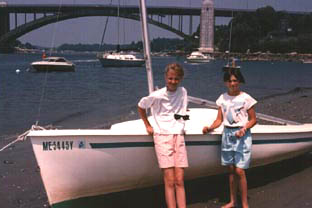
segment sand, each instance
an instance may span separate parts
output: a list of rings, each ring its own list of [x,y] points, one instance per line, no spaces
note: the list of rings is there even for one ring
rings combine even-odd
[[[248,186],[248,195],[250,207],[263,208],[275,207],[276,208],[297,208],[312,207],[312,152],[299,157],[262,167],[249,169],[247,172]],[[0,153],[0,208],[36,208],[49,207],[45,191],[41,179],[39,171],[29,140],[23,142],[19,142],[4,151]],[[255,111],[286,119],[304,123],[312,123],[312,89],[303,88],[299,88],[287,93],[258,99],[259,101]],[[225,174],[192,181],[186,183],[187,198],[188,208],[211,208],[220,207],[228,201],[228,184],[227,175]],[[146,189],[126,192],[108,196],[101,203],[101,207],[109,208],[124,207],[165,207],[162,185]],[[0,140],[0,148],[14,139]]]

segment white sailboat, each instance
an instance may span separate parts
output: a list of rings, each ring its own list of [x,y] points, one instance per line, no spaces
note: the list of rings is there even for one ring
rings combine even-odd
[[[100,196],[105,194],[154,185],[162,183],[161,171],[159,170],[155,156],[152,137],[147,134],[143,122],[139,119],[115,124],[107,130],[100,129],[32,130],[27,135],[31,140],[32,145],[40,170],[45,189],[47,193],[49,202],[52,207],[70,207],[70,202],[90,196]],[[203,104],[213,108],[194,108],[189,110],[190,120],[186,122],[186,142],[190,167],[185,170],[185,180],[187,180],[226,172],[220,164],[220,148],[222,127],[207,135],[202,135],[202,127],[212,122],[217,113],[210,101],[189,97],[190,102]],[[257,114],[262,118],[274,120],[284,124],[276,125],[257,125],[252,129],[253,137],[253,161],[252,166],[260,166],[295,156],[312,150],[312,124],[298,124]],[[153,91],[153,79],[151,71],[151,60],[149,50],[149,41],[147,29],[145,0],[140,0],[143,36],[149,92]],[[150,123],[154,122],[150,116]]]
[[[120,17],[119,12],[119,5],[121,4],[118,4],[117,19],[118,17],[117,24],[117,36],[118,42],[117,47],[117,51],[113,52],[101,52],[97,54],[97,57],[103,67],[140,67],[144,65],[145,61],[143,58],[140,58],[135,55],[137,54],[127,52],[125,51],[120,51],[119,36],[120,32],[119,31],[119,21]],[[103,40],[107,26],[108,22],[108,17],[107,19],[103,34],[101,46],[102,46]]]
[[[190,63],[206,63],[211,62],[209,61],[214,59],[208,54],[206,55],[199,51],[193,51],[191,54],[186,57],[187,62]]]
[[[97,56],[103,67],[140,67],[144,65],[145,61],[144,59],[140,58],[139,58],[133,54],[122,52],[115,52],[111,53],[99,53]]]
[[[157,164],[157,160],[155,156],[152,137],[147,134],[143,123],[140,119],[116,124],[108,130],[49,130],[31,131],[28,135],[31,140],[44,185],[51,205],[65,204],[72,200],[90,196],[96,196],[125,190],[150,186],[162,183],[161,174]],[[305,124],[301,125],[257,125],[252,129],[253,137],[253,151],[252,166],[264,165],[298,155],[312,150],[312,124]],[[220,166],[220,148],[222,127],[207,135],[202,135],[201,130],[204,125],[211,124],[212,120],[206,118],[216,118],[216,110],[200,108],[189,110],[190,119],[186,125],[186,142],[190,167],[185,170],[185,180],[223,173],[226,169]]]
[[[229,59],[227,63],[223,66],[223,71],[225,71],[231,69],[239,69],[242,67],[236,64],[236,59],[234,58],[231,59]]]
[[[234,57],[230,58],[231,44],[232,39],[232,35],[233,19],[233,10],[232,12],[232,17],[230,25],[230,32],[229,37],[230,35],[229,42],[228,51],[226,51],[226,53],[228,57],[228,61],[223,67],[223,71],[225,71],[231,69],[238,69],[242,68],[238,65],[237,66],[236,59]]]

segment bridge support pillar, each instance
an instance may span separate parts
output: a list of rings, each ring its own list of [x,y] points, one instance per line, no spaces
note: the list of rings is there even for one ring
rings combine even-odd
[[[5,2],[0,2],[0,53],[7,53],[12,51],[12,49],[9,45],[8,43],[2,42],[1,41],[1,37],[10,31],[10,22],[9,13],[7,9],[7,3]]]
[[[200,20],[200,44],[199,51],[203,52],[204,53],[213,53],[214,51],[214,7],[213,0],[203,0],[201,13]]]
[[[193,25],[193,16],[192,15],[188,16],[190,17],[189,22],[189,35],[191,36],[192,35]]]

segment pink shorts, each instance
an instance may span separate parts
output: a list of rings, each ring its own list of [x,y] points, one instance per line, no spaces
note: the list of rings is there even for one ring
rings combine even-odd
[[[154,141],[156,154],[158,161],[158,163],[160,168],[181,167],[188,167],[188,162],[186,148],[184,139],[184,135],[171,134],[171,135],[158,134],[154,134]]]

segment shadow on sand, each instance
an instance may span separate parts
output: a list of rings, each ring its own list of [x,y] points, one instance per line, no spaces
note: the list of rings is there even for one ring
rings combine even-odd
[[[78,208],[86,207],[125,208],[147,208],[145,207],[154,208],[166,207],[165,203],[163,187],[162,185],[148,188],[120,192],[98,197],[92,197],[76,200],[68,204],[64,204],[62,205]],[[312,166],[312,154],[308,153],[295,158],[264,166],[253,168],[247,170],[247,177],[249,189],[260,187],[270,183],[284,178],[294,174]],[[213,200],[219,203],[224,203],[228,201],[228,178],[226,173],[221,175],[211,176],[190,181],[186,181],[185,183],[188,205],[199,203],[205,203],[211,200]],[[64,206],[56,206],[60,208]]]

